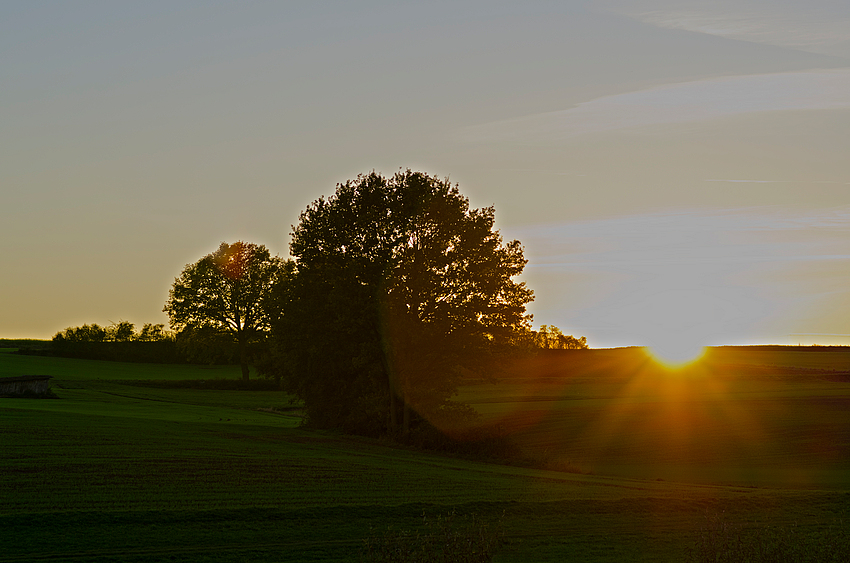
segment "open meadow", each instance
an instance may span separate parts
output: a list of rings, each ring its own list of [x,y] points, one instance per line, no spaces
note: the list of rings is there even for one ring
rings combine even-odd
[[[641,348],[549,351],[507,367],[496,385],[466,386],[459,398],[472,404],[487,422],[499,425],[531,456],[555,466],[599,474],[711,484],[846,488],[850,483],[850,347],[711,347],[701,360],[677,369],[664,368]]]
[[[0,561],[356,561],[365,537],[388,530],[420,530],[423,515],[432,520],[453,512],[463,519],[474,514],[504,535],[494,561],[683,561],[705,528],[717,517],[748,528],[791,527],[807,538],[850,526],[850,351],[846,348],[713,348],[701,362],[679,370],[667,370],[652,362],[641,349],[549,352],[506,366],[495,382],[473,382],[461,388],[460,397],[481,412],[481,422],[498,429],[523,451],[523,462],[499,464],[428,453],[386,442],[300,428],[299,407],[280,391],[197,389],[176,382],[238,378],[238,366],[149,365],[79,360],[0,353],[0,377],[35,374],[51,375],[55,399],[0,398]]]

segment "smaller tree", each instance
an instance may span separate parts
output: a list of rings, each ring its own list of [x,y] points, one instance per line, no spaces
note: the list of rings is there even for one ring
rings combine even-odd
[[[169,315],[171,327],[179,331],[189,330],[195,335],[207,333],[228,335],[237,346],[243,380],[249,379],[248,358],[249,343],[263,338],[269,329],[271,321],[269,311],[274,310],[266,304],[272,298],[273,288],[292,267],[291,262],[285,262],[276,256],[271,256],[265,246],[238,241],[232,244],[222,243],[218,250],[185,267],[180,276],[175,279],[163,311]]]

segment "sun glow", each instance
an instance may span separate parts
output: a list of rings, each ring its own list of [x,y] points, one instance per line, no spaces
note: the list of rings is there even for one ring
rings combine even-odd
[[[622,308],[618,313],[618,321],[631,332],[640,332],[641,336],[639,343],[653,360],[668,368],[679,368],[698,360],[705,352],[705,346],[717,341],[719,336],[729,332],[728,328],[735,319],[735,313],[738,309],[733,302],[724,299],[725,295],[717,295],[707,288],[695,287],[691,289],[664,289],[660,287],[655,293]],[[688,284],[682,271],[679,278],[661,280],[681,287]]]
[[[694,362],[700,359],[705,353],[705,346],[694,342],[680,341],[674,339],[664,343],[650,346],[648,349],[650,356],[656,361],[669,368],[678,368]]]

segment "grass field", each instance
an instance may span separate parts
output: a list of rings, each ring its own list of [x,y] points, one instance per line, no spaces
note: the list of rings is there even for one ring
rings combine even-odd
[[[489,423],[500,424],[529,454],[553,465],[602,474],[716,484],[850,488],[850,348],[733,347],[711,349],[702,362],[677,370],[667,370],[650,360],[642,349],[567,351],[545,354],[508,368],[497,384],[464,388],[460,398],[474,405]]]
[[[543,355],[509,367],[497,382],[464,386],[460,396],[481,411],[483,422],[500,426],[530,457],[563,471],[476,462],[416,451],[383,442],[300,428],[297,407],[282,392],[163,388],[133,383],[144,380],[190,380],[239,377],[236,367],[158,366],[0,354],[0,375],[52,374],[56,399],[0,399],[0,561],[356,561],[361,543],[374,530],[418,529],[423,515],[474,514],[503,529],[506,537],[495,561],[681,561],[709,519],[719,514],[743,525],[797,526],[806,534],[818,534],[831,525],[846,526],[850,517],[850,439],[850,355],[846,349],[716,349],[696,367],[671,373],[649,363],[640,350],[624,349]]]

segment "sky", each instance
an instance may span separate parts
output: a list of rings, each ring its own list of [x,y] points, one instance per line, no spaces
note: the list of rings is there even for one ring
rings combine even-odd
[[[47,338],[70,325],[168,322],[161,308],[179,271],[227,241],[254,241],[285,257],[292,225],[309,202],[334,192],[336,184],[373,170],[389,175],[406,167],[451,179],[476,207],[493,205],[503,238],[522,240],[529,263],[523,278],[535,292],[534,323],[559,326],[564,333],[586,336],[591,347],[682,344],[850,344],[850,4],[843,0],[663,0],[398,2],[394,1],[152,2],[2,2],[0,11],[0,338]]]

